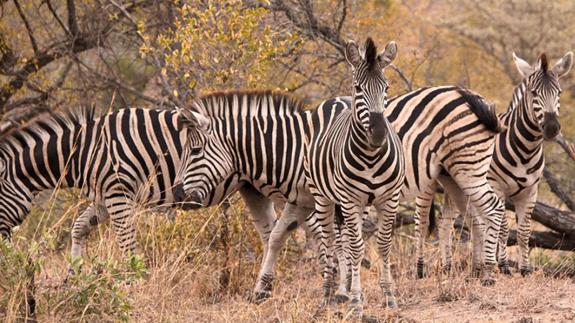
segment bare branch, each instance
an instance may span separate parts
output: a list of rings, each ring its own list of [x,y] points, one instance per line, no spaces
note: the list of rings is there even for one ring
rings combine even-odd
[[[18,1],[19,0],[14,0],[14,4],[17,10],[19,15],[23,22],[27,31],[34,53],[37,54],[39,51],[36,39],[35,38],[33,31]]]
[[[70,31],[65,25],[58,14],[56,12],[53,6],[52,5],[51,0],[45,0],[45,1],[47,5],[48,9],[51,13],[57,22],[64,31],[66,34],[71,35],[71,33]]]
[[[543,175],[551,190],[571,211],[575,211],[575,201],[571,197],[570,193],[566,192],[562,189],[559,181],[551,171],[546,167],[545,167],[543,171]]]
[[[393,64],[390,64],[389,67],[395,71],[400,77],[404,83],[406,88],[408,91],[412,91],[413,87],[412,83],[407,77],[405,74],[400,68]]]
[[[557,136],[556,141],[565,151],[572,160],[575,161],[575,145],[571,142],[570,142],[564,137],[562,133],[561,133]]]
[[[79,34],[79,28],[77,22],[74,0],[67,0],[68,21],[68,27],[72,37],[76,38]]]

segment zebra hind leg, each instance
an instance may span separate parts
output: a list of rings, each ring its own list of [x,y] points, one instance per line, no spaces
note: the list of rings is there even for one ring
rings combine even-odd
[[[428,230],[429,230],[429,220],[430,210],[433,205],[433,196],[436,189],[436,185],[432,185],[420,194],[416,199],[416,210],[414,219],[415,223],[416,256],[417,260],[417,278],[420,279],[425,277],[425,262],[424,258],[425,250],[425,242]]]
[[[507,247],[507,243],[509,232],[509,227],[506,215],[504,214],[502,217],[501,225],[499,235],[498,250],[498,265],[500,272],[506,275],[510,275],[512,274],[509,267],[507,252],[506,251]]]
[[[85,209],[75,221],[73,227],[71,234],[72,238],[71,255],[71,259],[73,263],[77,259],[82,258],[83,254],[83,249],[85,248],[90,232],[96,228],[98,224],[106,222],[109,218],[109,215],[106,210],[97,204],[92,203]],[[74,266],[70,266],[68,270],[68,274],[75,274]]]

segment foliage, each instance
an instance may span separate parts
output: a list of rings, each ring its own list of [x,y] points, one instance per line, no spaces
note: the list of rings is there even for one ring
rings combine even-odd
[[[269,19],[269,11],[265,8],[248,6],[241,0],[220,1],[208,0],[209,1],[184,3],[179,9],[173,28],[160,35],[154,48],[145,45],[141,50],[143,54],[156,50],[165,53],[165,67],[161,73],[171,75],[171,81],[179,84],[194,92],[198,89],[207,90],[219,88],[258,87],[269,87],[265,81],[272,70],[274,62],[296,54],[301,40],[296,34],[275,30]]]
[[[82,262],[78,259],[71,262],[71,266],[76,274],[70,274],[65,284],[57,288],[49,289],[42,295],[46,303],[46,308],[51,316],[60,317],[68,321],[89,321],[105,319],[110,320],[128,321],[131,309],[129,298],[123,286],[132,283],[144,277],[146,269],[141,257],[131,256],[124,262],[119,262],[111,258],[106,259],[94,258],[90,269],[82,268]]]

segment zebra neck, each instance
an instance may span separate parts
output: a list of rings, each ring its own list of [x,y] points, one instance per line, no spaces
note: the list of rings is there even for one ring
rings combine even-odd
[[[382,154],[386,150],[383,148],[387,147],[387,140],[382,147],[373,148],[369,143],[368,136],[364,127],[362,123],[358,119],[357,117],[352,118],[351,127],[348,127],[347,131],[347,135],[345,137],[348,143],[350,148],[355,155],[359,155],[364,156],[371,159],[376,158]]]
[[[504,118],[504,122],[508,129],[503,133],[505,136],[505,142],[515,146],[515,150],[520,153],[525,162],[531,159],[532,157],[541,153],[543,139],[542,132],[537,122],[533,120],[532,104],[530,96],[526,94],[527,88],[526,81],[523,81],[514,91],[513,99],[507,112]]]

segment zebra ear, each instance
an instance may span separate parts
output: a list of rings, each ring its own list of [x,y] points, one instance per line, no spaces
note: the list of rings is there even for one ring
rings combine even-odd
[[[210,127],[210,120],[202,114],[198,112],[187,109],[180,109],[180,119],[183,124],[196,128],[202,131],[208,131]]]
[[[390,41],[386,46],[383,52],[382,52],[378,55],[378,59],[380,63],[381,68],[383,69],[390,65],[396,57],[397,53],[397,46],[395,42],[394,41]]]
[[[345,51],[345,55],[346,59],[352,67],[357,68],[362,61],[362,58],[360,54],[359,49],[356,43],[355,42],[350,40],[346,45]]]
[[[569,51],[571,52],[566,53],[564,57],[560,60],[553,66],[552,70],[558,77],[562,77],[567,74],[570,70],[573,64],[573,52]]]
[[[518,70],[522,77],[526,77],[532,74],[535,70],[531,65],[524,60],[516,56],[516,55],[513,51],[513,59]]]

